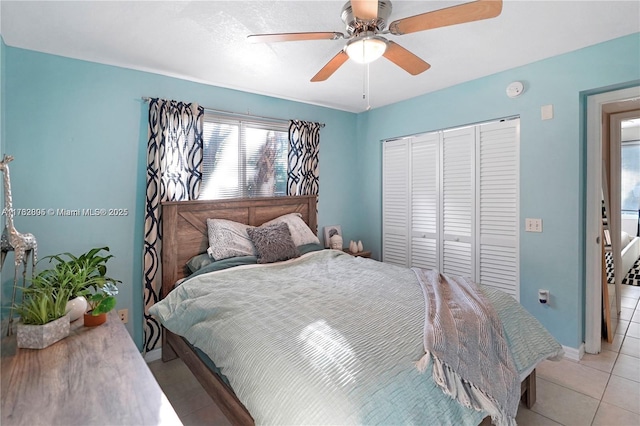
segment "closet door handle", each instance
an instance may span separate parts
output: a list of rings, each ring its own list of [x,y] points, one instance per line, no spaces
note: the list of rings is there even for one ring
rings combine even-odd
[[[596,244],[598,244],[599,246],[600,242],[600,236],[597,236],[596,240]]]

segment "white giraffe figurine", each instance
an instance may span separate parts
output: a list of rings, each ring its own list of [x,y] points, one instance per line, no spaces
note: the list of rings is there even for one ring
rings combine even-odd
[[[28,259],[31,254],[32,258],[32,275],[37,261],[37,242],[35,236],[30,233],[19,233],[14,226],[13,221],[14,211],[12,205],[12,199],[9,167],[8,164],[15,159],[11,156],[5,155],[0,163],[0,169],[4,174],[5,226],[0,241],[0,272],[7,254],[10,251],[14,251],[15,263],[13,290],[7,335],[12,335],[13,315],[13,311],[17,287],[17,281],[18,269],[21,263],[24,265],[23,274],[23,285],[25,285]]]

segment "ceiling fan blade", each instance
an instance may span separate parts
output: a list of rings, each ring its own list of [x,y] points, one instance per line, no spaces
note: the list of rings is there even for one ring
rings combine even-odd
[[[328,79],[336,70],[348,60],[348,55],[342,50],[337,54],[311,79],[311,82],[315,82],[324,81]]]
[[[492,18],[500,15],[502,8],[502,0],[478,0],[473,2],[467,3],[401,19],[393,22],[389,25],[389,33],[396,35],[400,35],[463,23]]]
[[[264,34],[247,35],[247,40],[252,43],[284,42],[289,41],[321,40],[335,40],[344,38],[344,34],[337,32],[304,32],[300,33],[286,33]]]
[[[378,16],[378,0],[351,0],[351,4],[353,16],[363,21],[376,20]]]
[[[389,40],[387,46],[387,48],[383,56],[409,73],[413,75],[419,74],[429,69],[431,66],[413,53],[394,42]]]

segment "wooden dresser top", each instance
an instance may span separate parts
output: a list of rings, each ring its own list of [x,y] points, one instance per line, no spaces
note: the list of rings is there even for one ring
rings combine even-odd
[[[70,336],[42,350],[34,350],[17,348],[15,335],[6,337],[6,320],[2,329],[1,366],[1,401],[0,422],[3,426],[14,425],[136,425],[182,424],[147,366],[116,312],[112,310],[106,323],[94,328],[83,327],[81,319],[72,323]]]

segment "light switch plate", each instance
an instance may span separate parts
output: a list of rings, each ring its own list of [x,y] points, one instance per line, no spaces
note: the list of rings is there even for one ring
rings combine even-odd
[[[541,107],[541,118],[542,120],[546,120],[553,119],[554,113],[553,109],[553,105],[549,104],[551,105],[545,105]]]
[[[542,219],[536,218],[526,218],[525,221],[525,231],[528,232],[537,232],[541,233],[542,231]]]

